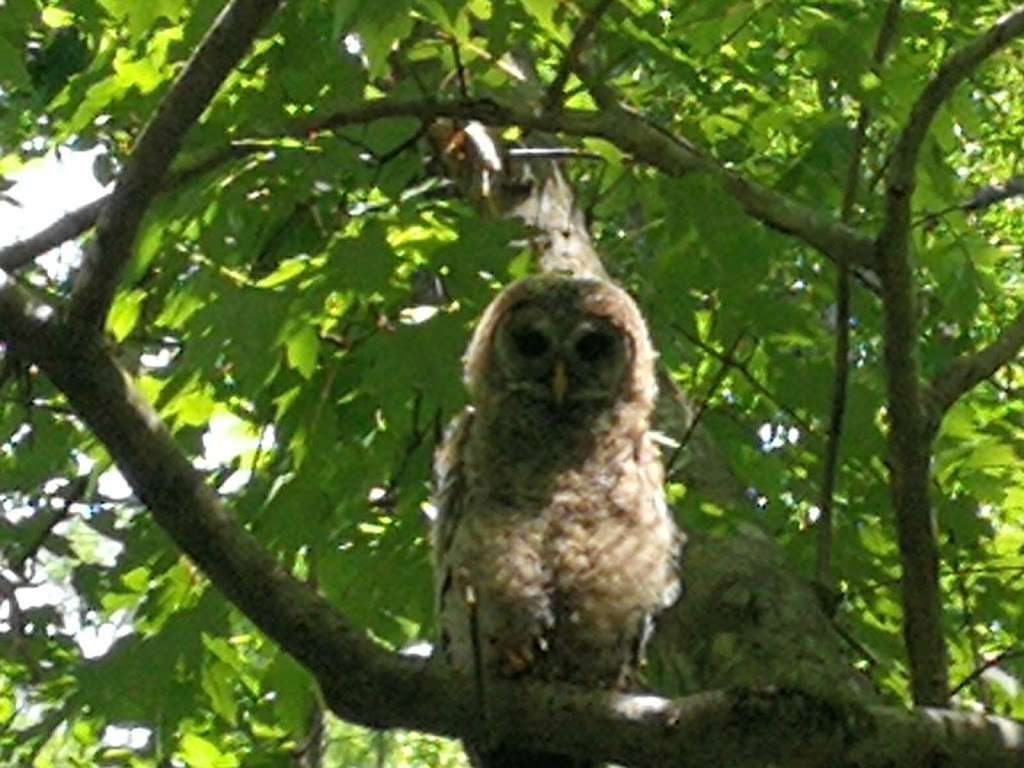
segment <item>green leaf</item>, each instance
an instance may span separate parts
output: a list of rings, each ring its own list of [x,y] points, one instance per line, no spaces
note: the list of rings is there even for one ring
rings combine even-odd
[[[136,328],[147,293],[139,288],[131,291],[118,294],[107,318],[107,329],[117,342],[123,341]]]
[[[362,42],[362,49],[369,63],[370,75],[380,77],[386,70],[386,58],[395,42],[407,36],[413,28],[412,0],[397,0],[387,3],[381,3],[374,0],[335,0],[335,39],[349,32],[357,32]]]
[[[25,67],[22,53],[3,37],[0,37],[0,83],[10,87],[25,88],[30,85],[29,75]]]
[[[552,38],[564,44],[568,44],[571,39],[571,33],[566,27],[556,21],[556,14],[560,9],[560,5],[543,0],[523,0],[522,5],[526,10],[538,23],[541,29]]]
[[[97,0],[111,15],[119,21],[124,22],[132,38],[139,39],[154,28],[159,20],[176,21],[186,6],[186,0],[149,0],[141,3],[134,0]]]
[[[211,742],[193,733],[185,733],[180,742],[179,756],[189,768],[236,768],[241,764],[236,756],[224,753]]]
[[[121,576],[121,580],[124,585],[134,592],[139,593],[143,593],[148,590],[150,583],[150,572],[148,568],[140,566],[129,571]]]
[[[315,371],[319,355],[320,343],[319,337],[313,327],[307,324],[302,324],[285,340],[287,358],[289,366],[298,371],[305,379],[309,380]]]
[[[297,736],[306,733],[316,704],[316,698],[312,681],[307,671],[284,653],[276,655],[265,676],[265,682],[268,688],[275,692],[274,707],[281,722],[291,733]]]
[[[208,388],[196,385],[186,390],[173,399],[163,410],[164,418],[172,418],[175,429],[187,426],[205,426],[216,408],[217,402]]]
[[[6,685],[4,690],[0,690],[0,725],[7,726],[12,719],[16,711],[15,700],[12,690],[6,690]]]
[[[213,662],[204,667],[202,678],[202,687],[209,698],[213,711],[233,727],[238,724],[238,702],[235,695],[236,672],[229,666],[221,662]]]
[[[68,11],[52,6],[48,6],[42,10],[41,17],[41,21],[47,26],[53,28],[59,28],[71,25],[74,21],[74,15]]]
[[[282,262],[275,271],[257,283],[257,287],[266,289],[280,286],[300,276],[308,270],[310,266],[308,259],[299,256],[298,258],[288,259]]]
[[[1014,446],[990,439],[986,439],[974,448],[965,459],[963,465],[965,469],[986,469],[1018,466],[1020,461],[1018,453]]]

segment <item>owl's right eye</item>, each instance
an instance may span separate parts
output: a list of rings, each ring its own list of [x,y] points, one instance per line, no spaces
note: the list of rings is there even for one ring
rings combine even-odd
[[[526,328],[515,330],[512,334],[512,339],[517,351],[525,357],[530,358],[539,358],[545,355],[548,351],[550,347],[549,339],[537,330]]]

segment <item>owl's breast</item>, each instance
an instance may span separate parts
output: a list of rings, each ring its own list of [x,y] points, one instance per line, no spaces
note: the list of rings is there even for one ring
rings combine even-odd
[[[507,454],[495,455],[470,443],[461,513],[446,558],[454,585],[451,594],[472,594],[478,605],[475,614],[481,636],[485,665],[503,671],[517,668],[524,657],[541,676],[586,684],[619,685],[638,657],[650,618],[670,602],[676,591],[677,532],[663,500],[661,463],[645,432],[625,430],[590,433],[586,450],[554,462],[538,447],[540,467]],[[448,627],[453,659],[462,666],[471,661],[470,615],[465,605],[446,606],[442,600],[442,622]]]
[[[661,609],[667,591],[675,581],[676,529],[664,502],[660,467],[641,461],[632,449],[618,451],[614,461],[603,461],[593,467],[585,465],[580,471],[566,473],[564,484],[553,496],[545,538],[547,550],[544,558],[552,572],[554,589],[561,594],[569,612],[565,619],[600,632],[626,621],[639,612],[646,613]]]

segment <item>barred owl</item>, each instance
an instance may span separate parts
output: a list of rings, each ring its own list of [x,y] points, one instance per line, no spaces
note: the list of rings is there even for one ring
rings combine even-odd
[[[619,690],[631,684],[655,613],[671,604],[678,592],[676,563],[681,541],[662,496],[662,465],[648,428],[656,393],[655,356],[642,315],[628,294],[607,280],[546,275],[515,282],[496,297],[484,313],[465,356],[465,378],[472,403],[449,432],[437,455],[436,522],[434,532],[435,576],[441,655],[452,667],[483,677],[527,677]],[[493,745],[468,745],[474,764],[488,768],[579,766],[568,758]]]

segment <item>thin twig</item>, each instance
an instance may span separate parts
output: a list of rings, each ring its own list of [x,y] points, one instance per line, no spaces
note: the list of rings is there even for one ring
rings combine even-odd
[[[605,161],[605,157],[599,154],[569,147],[514,147],[507,150],[505,157],[510,161],[524,161],[574,159]]]
[[[990,184],[978,189],[972,197],[964,202],[949,206],[945,208],[923,214],[913,222],[913,226],[930,225],[936,220],[948,214],[959,211],[966,212],[978,212],[997,204],[1017,197],[1024,196],[1024,177],[1016,176],[1003,183]]]
[[[816,579],[824,585],[831,582],[831,558],[833,538],[833,507],[838,465],[839,449],[841,444],[849,375],[850,299],[850,266],[843,262],[837,265],[836,288],[836,335],[834,355],[834,378],[828,429],[826,436],[826,441],[819,501],[819,516],[816,522],[817,545]],[[851,174],[859,172],[859,150],[855,159],[851,161]]]
[[[837,621],[833,621],[832,625],[839,637],[843,640],[854,650],[867,661],[870,666],[877,667],[881,664],[878,656],[860,641],[848,630]]]
[[[67,241],[77,238],[94,226],[101,212],[112,195],[108,193],[68,213],[36,234],[0,249],[0,268],[10,273],[29,265],[34,259]],[[195,164],[175,172],[161,187],[158,196],[173,193],[196,178],[231,160],[266,150],[266,145],[238,142],[216,152]]]
[[[397,157],[415,146],[418,141],[426,135],[429,129],[429,125],[425,122],[420,124],[416,131],[406,139],[402,141],[391,149],[383,153],[376,157],[376,162],[381,166],[385,165]]]
[[[56,496],[63,501],[63,506],[51,510],[49,516],[11,565],[12,569],[19,573],[23,572],[26,563],[37,555],[57,525],[66,520],[70,513],[72,505],[80,501],[84,494],[88,484],[88,475],[75,479]]]
[[[961,624],[961,635],[967,638],[972,660],[977,668],[983,666],[984,662],[980,647],[979,633],[976,629],[976,623],[972,603],[972,596],[968,587],[966,575],[962,569],[958,554],[952,557],[952,569],[955,575],[956,590],[959,597],[963,616]],[[984,680],[978,679],[978,699],[986,710],[991,710],[991,693]]]
[[[816,575],[820,584],[827,585],[831,579],[831,558],[833,538],[833,505],[848,386],[850,323],[850,264],[841,259],[837,265],[836,290],[836,338],[834,356],[835,372],[819,502],[819,517],[817,521],[817,552]],[[853,144],[844,187],[840,218],[843,223],[850,223],[857,197],[868,128],[871,120],[870,109],[862,103],[854,131]],[[890,0],[881,24],[869,69],[877,75],[894,37],[902,0]]]
[[[100,212],[111,197],[108,193],[101,197],[67,213],[55,222],[34,235],[13,243],[0,249],[0,269],[11,272],[31,263],[34,259],[67,241],[76,238],[93,226]]]
[[[677,332],[703,351],[739,372],[752,388],[764,397],[802,429],[805,434],[813,434],[814,430],[811,424],[804,419],[797,411],[783,402],[753,375],[745,363],[726,356],[721,352],[692,335],[680,326],[673,326]]]
[[[993,342],[978,350],[962,355],[954,360],[930,382],[927,391],[927,430],[934,434],[946,412],[964,395],[989,378],[1002,367],[1012,362],[1019,356],[1024,345],[1024,309],[1010,322]]]
[[[739,346],[746,334],[745,330],[739,333],[729,348],[719,360],[721,364],[713,379],[707,388],[704,395],[697,404],[692,416],[671,457],[666,464],[666,473],[670,475],[677,460],[682,453],[696,429],[711,400],[718,391],[721,384],[730,369],[732,361]]]
[[[550,84],[542,103],[542,110],[546,112],[556,110],[562,103],[564,89],[569,77],[578,66],[580,57],[591,36],[594,32],[601,18],[612,4],[613,0],[598,0],[592,9],[583,19],[577,28],[554,79]]]
[[[766,0],[760,5],[755,4],[755,6],[739,24],[721,40],[717,46],[719,50],[730,44],[745,29],[755,20],[758,15],[771,5],[773,0]]]
[[[989,670],[1010,659],[1024,657],[1024,649],[1015,647],[1003,651],[986,661],[971,672],[961,681],[952,688],[950,695],[955,696]]]
[[[469,100],[468,86],[464,67],[458,42],[454,37],[450,37],[449,42],[453,55],[459,87],[459,93],[464,100]]]

